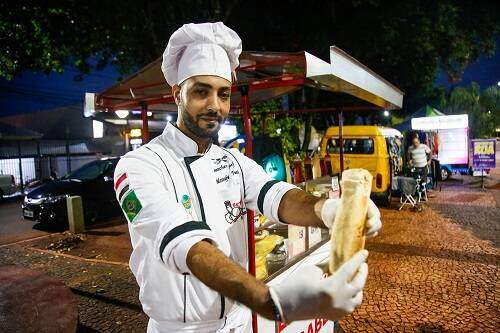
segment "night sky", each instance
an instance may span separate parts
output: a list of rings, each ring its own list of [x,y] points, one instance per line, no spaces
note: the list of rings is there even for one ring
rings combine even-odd
[[[11,81],[0,79],[0,116],[23,113],[38,110],[49,109],[62,106],[83,103],[84,92],[99,92],[107,88],[116,82],[117,78],[122,77],[113,66],[109,66],[103,70],[86,75],[82,81],[74,81],[74,77],[80,73],[69,67],[63,74],[55,73],[48,75],[41,73],[27,72],[21,76]],[[497,84],[500,80],[500,52],[496,52],[495,56],[488,58],[482,55],[477,62],[470,65],[464,72],[460,86],[467,85],[474,81],[482,88]],[[437,86],[451,87],[445,74],[440,72],[436,81]],[[497,51],[500,43],[497,38]]]
[[[103,69],[84,76],[83,81],[75,81],[74,78],[80,73],[72,68],[67,68],[64,73],[54,73],[47,75],[43,73],[27,72],[21,76],[11,81],[0,79],[0,115],[9,115],[54,108],[67,105],[82,104],[82,114],[83,112],[83,101],[85,92],[99,92],[114,84],[121,75],[111,65]]]
[[[500,80],[500,54],[499,50],[500,44],[500,39],[497,39],[497,46],[496,53],[490,58],[482,56],[478,59],[478,61],[468,66],[464,72],[462,79],[458,84],[460,86],[468,85],[474,81],[479,84],[482,89],[497,84]],[[444,86],[449,88],[450,86],[445,73],[441,72],[438,76],[436,83],[437,86]]]

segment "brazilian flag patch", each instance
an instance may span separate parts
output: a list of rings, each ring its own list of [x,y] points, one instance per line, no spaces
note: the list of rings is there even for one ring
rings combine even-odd
[[[121,206],[127,218],[130,223],[133,223],[135,218],[139,213],[142,208],[142,204],[141,203],[137,197],[134,191],[132,190],[124,197]]]

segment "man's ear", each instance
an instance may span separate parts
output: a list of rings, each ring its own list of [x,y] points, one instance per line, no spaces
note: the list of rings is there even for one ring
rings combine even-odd
[[[172,95],[174,98],[176,105],[178,105],[179,106],[181,102],[181,87],[177,84],[172,87]]]

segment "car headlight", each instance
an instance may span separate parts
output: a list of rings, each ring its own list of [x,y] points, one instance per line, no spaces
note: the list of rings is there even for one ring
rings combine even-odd
[[[65,200],[69,196],[67,195],[59,195],[55,196],[50,196],[43,199],[46,199],[42,202],[47,203],[56,203]]]
[[[25,196],[24,203],[26,204],[30,204],[37,205],[41,204],[45,202],[46,198],[28,198],[28,196]]]

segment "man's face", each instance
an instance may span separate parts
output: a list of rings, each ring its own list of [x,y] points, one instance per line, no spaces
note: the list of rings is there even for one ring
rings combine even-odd
[[[419,139],[417,138],[413,138],[412,141],[412,143],[414,147],[418,147],[420,143]]]
[[[229,115],[230,107],[231,83],[224,79],[217,76],[210,76],[198,76],[192,77],[183,82],[180,87],[176,85],[172,89],[172,91],[179,109],[179,117],[183,124],[195,135],[200,138],[211,138],[216,136],[221,126]]]

